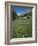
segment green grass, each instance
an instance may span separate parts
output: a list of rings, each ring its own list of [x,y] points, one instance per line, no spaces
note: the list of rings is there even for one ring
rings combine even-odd
[[[21,38],[32,37],[32,17],[30,16],[29,20],[26,15],[26,18],[22,17],[19,17],[12,21],[12,26],[11,37],[14,38]]]

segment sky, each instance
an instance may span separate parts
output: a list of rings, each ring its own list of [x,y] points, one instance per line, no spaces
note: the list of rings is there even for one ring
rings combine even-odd
[[[12,6],[12,12],[14,10],[17,14],[18,16],[28,13],[32,11],[32,8],[26,7],[22,7],[18,6],[20,7],[16,6]]]

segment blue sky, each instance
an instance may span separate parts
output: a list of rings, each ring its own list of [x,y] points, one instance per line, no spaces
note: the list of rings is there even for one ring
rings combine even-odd
[[[12,6],[12,11],[14,8],[14,10],[17,14],[19,16],[32,11],[31,9],[33,8],[26,7],[22,7]]]

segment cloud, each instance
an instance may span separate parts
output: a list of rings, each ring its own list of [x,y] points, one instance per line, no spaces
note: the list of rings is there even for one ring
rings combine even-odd
[[[26,9],[28,10],[23,10],[25,11],[20,10],[20,12],[17,12],[17,15],[20,16],[25,14],[31,12],[31,9]]]
[[[19,16],[22,14],[18,13],[16,14]]]
[[[26,10],[29,12],[31,12],[31,9]]]

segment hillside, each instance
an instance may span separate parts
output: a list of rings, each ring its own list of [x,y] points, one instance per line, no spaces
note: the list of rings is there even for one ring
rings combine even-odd
[[[19,16],[18,17],[16,13],[13,13],[12,17],[13,21],[12,22],[12,26],[11,37],[14,38],[21,38],[32,37],[32,13],[30,11],[30,13]]]

